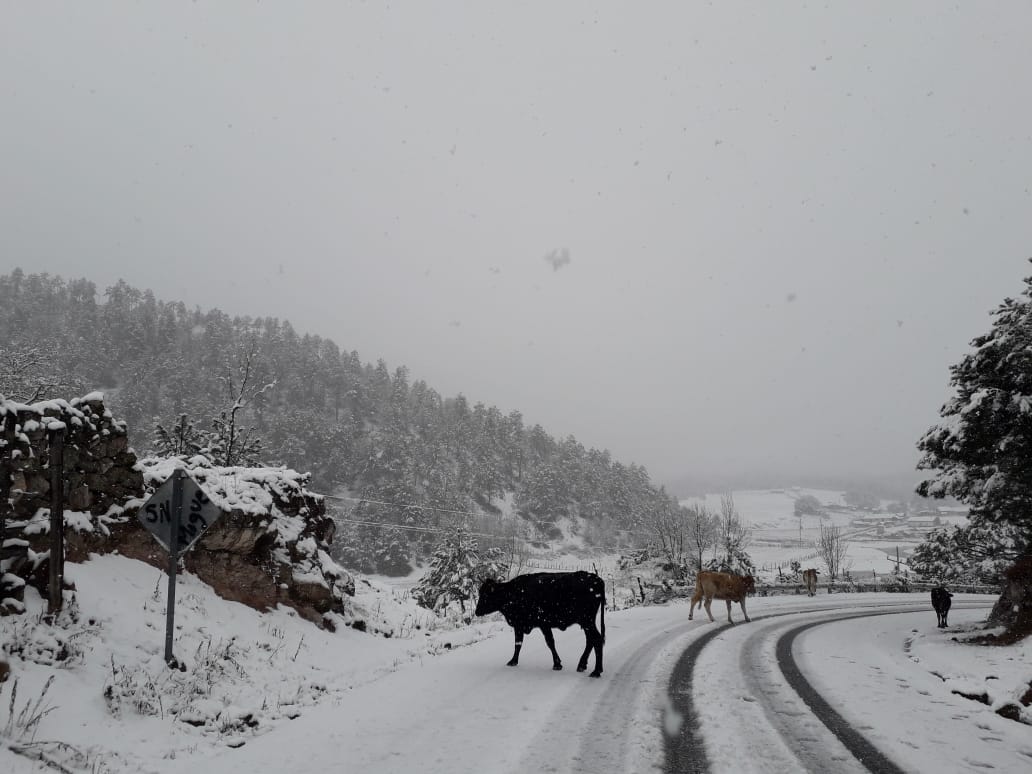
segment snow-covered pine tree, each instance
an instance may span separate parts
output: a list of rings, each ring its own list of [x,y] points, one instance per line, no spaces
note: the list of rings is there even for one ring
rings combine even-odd
[[[201,433],[195,430],[194,425],[188,420],[187,414],[181,413],[172,428],[167,429],[159,422],[155,422],[154,439],[156,453],[162,456],[173,456],[192,455],[197,453],[203,444],[203,437]]]
[[[1032,280],[1030,276],[1020,299],[1007,298],[995,312],[991,331],[971,341],[974,350],[951,368],[951,384],[957,392],[939,411],[944,421],[928,430],[917,444],[922,455],[917,468],[936,472],[916,489],[923,496],[956,498],[970,506],[970,524],[948,546],[969,561],[980,558],[969,548],[984,543],[973,531],[991,532],[994,557],[1014,561],[1032,550],[1032,361]],[[989,621],[1009,626],[1020,614],[1002,595]],[[1032,589],[1026,589],[1025,599],[1032,608]],[[935,553],[930,546],[922,554],[931,557]]]
[[[1014,527],[987,523],[972,523],[963,527],[949,527],[933,530],[915,550],[908,563],[911,570],[926,578],[943,583],[969,583],[996,584],[1015,560],[1014,546],[1020,539]]]
[[[446,536],[433,555],[428,570],[412,590],[412,595],[422,607],[438,612],[451,602],[458,601],[464,618],[471,614],[481,583],[488,578],[502,578],[507,574],[508,566],[503,560],[503,552],[497,548],[489,548],[481,554],[476,540],[465,529],[457,529]]]

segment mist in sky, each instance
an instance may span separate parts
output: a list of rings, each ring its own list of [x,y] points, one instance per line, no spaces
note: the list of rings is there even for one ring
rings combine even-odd
[[[7,4],[0,33],[0,268],[92,278],[102,290],[120,278],[166,299],[253,316],[275,316],[425,381],[439,392],[522,412],[526,422],[644,465],[659,482],[690,474],[873,475],[913,471],[917,442],[947,396],[948,369],[991,324],[989,311],[1021,290],[1032,253],[1032,7],[1025,3],[626,3],[123,3]]]

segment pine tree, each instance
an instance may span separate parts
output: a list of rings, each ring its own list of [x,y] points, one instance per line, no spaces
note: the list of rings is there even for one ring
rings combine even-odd
[[[957,392],[939,411],[944,421],[926,432],[917,445],[922,454],[917,468],[937,471],[916,490],[923,496],[956,498],[971,507],[968,534],[955,535],[949,547],[970,562],[979,558],[973,547],[986,543],[984,532],[993,533],[990,542],[997,557],[1014,561],[1032,550],[1032,421],[1032,280],[1030,276],[1020,299],[1007,298],[995,312],[991,331],[971,341],[974,350],[951,368],[951,384]],[[1020,613],[1002,596],[990,621],[1007,624],[1015,620]],[[1032,608],[1032,588],[1024,595]],[[922,555],[933,557],[933,547],[928,547]]]
[[[192,424],[187,420],[187,415],[183,412],[171,429],[167,429],[160,423],[155,423],[154,438],[157,453],[162,456],[176,456],[197,454],[203,444],[203,437],[201,433],[195,430]]]
[[[971,518],[979,523],[1013,525],[1020,531],[1021,544],[1013,546],[1016,554],[1026,550],[1032,538],[1032,410],[1032,282],[1030,276],[1022,300],[1007,299],[994,313],[995,319],[991,332],[972,340],[975,350],[950,369],[957,394],[942,407],[940,414],[946,421],[930,429],[917,444],[923,453],[918,469],[937,470],[934,476],[918,485],[919,494],[937,497],[952,496],[971,506]]]
[[[508,569],[502,560],[502,550],[493,547],[481,554],[476,540],[463,529],[459,529],[447,535],[432,557],[429,568],[411,592],[419,605],[438,612],[454,601],[458,601],[464,617],[468,617],[466,603],[470,602],[470,613],[481,583],[486,579],[504,577]]]

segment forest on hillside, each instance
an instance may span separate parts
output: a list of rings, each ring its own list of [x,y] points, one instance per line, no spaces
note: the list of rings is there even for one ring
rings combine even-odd
[[[412,380],[404,365],[391,370],[382,359],[372,365],[328,338],[296,332],[289,322],[270,317],[237,317],[163,300],[121,281],[100,293],[90,280],[15,271],[0,277],[0,394],[24,402],[103,391],[114,414],[128,423],[131,441],[138,454],[204,453],[220,465],[281,465],[311,473],[313,490],[345,498],[331,501],[341,527],[334,547],[339,559],[357,571],[405,574],[413,561],[427,556],[444,533],[458,526],[522,540],[547,542],[559,537],[558,521],[575,516],[587,543],[610,546],[623,542],[651,516],[678,506],[641,466],[614,461],[606,450],[587,449],[572,436],[556,440],[538,425],[526,427],[521,415],[458,396],[444,398],[422,380]],[[502,524],[500,504],[510,503],[519,517]]]

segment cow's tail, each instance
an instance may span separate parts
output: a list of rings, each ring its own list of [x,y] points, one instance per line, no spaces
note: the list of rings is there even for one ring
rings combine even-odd
[[[600,607],[600,618],[601,624],[600,631],[603,644],[605,641],[605,618],[604,613],[606,605],[604,597],[602,603]]]

